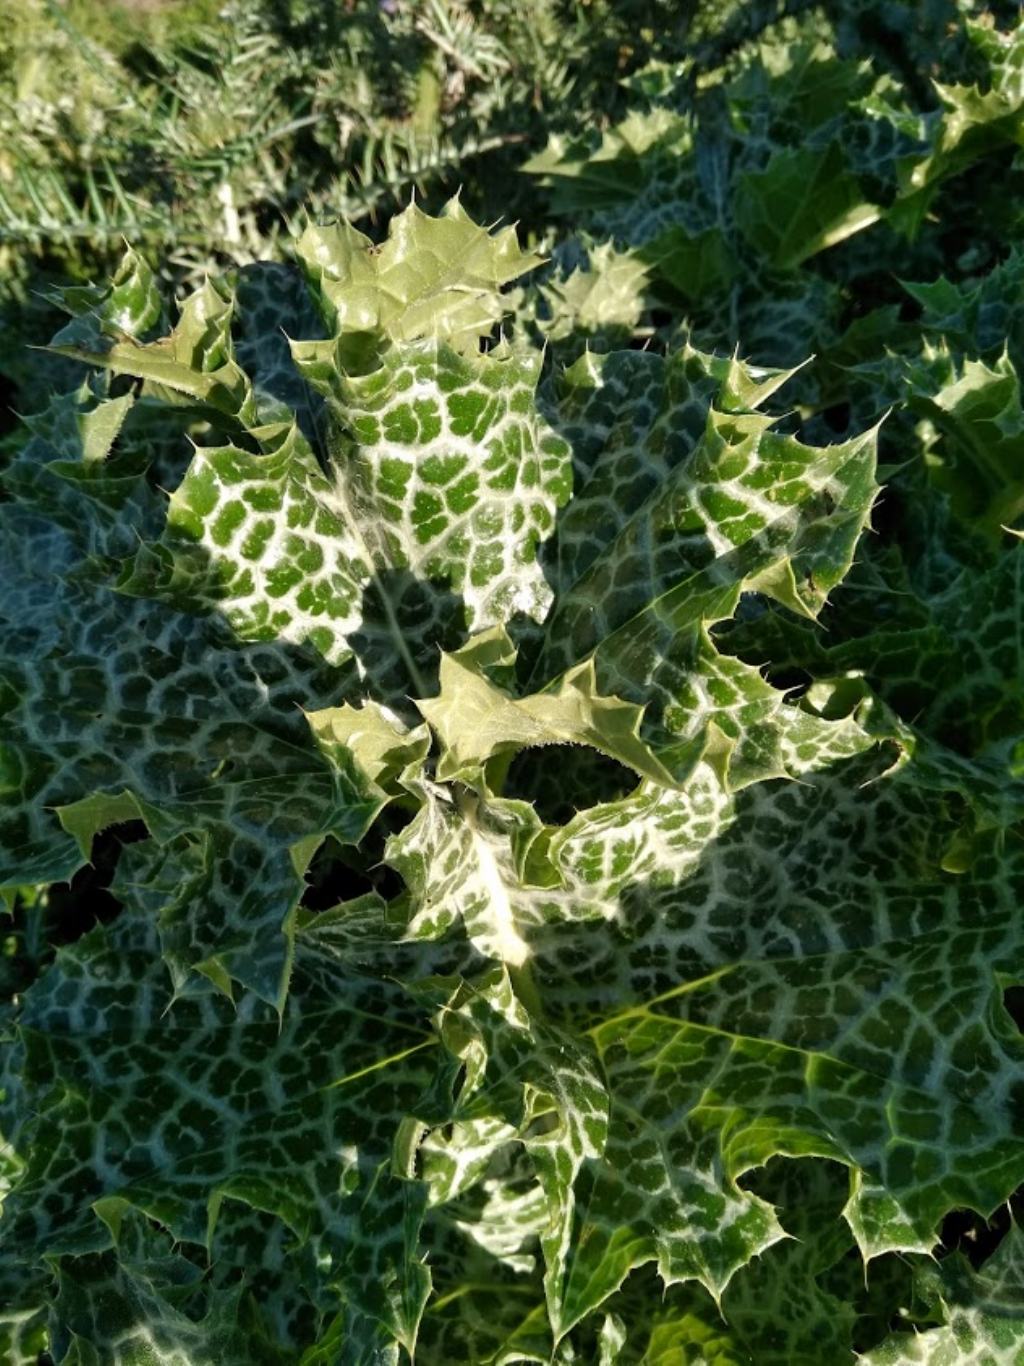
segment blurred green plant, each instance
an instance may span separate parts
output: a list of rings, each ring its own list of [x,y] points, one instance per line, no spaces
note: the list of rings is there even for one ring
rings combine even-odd
[[[516,216],[535,232],[544,198],[516,168],[561,125],[611,117],[627,97],[618,80],[656,58],[680,58],[686,46],[691,8],[656,0],[542,0],[528,9],[509,0],[328,0],[260,0],[215,8],[206,0],[130,11],[73,0],[27,0],[16,8],[0,42],[0,334],[0,374],[38,403],[38,363],[29,368],[12,338],[47,335],[37,292],[52,283],[101,278],[112,270],[126,238],[164,261],[164,273],[174,285],[193,285],[209,267],[278,256],[280,240],[301,211],[373,219],[416,196],[435,207],[464,183],[466,206],[486,221]]]

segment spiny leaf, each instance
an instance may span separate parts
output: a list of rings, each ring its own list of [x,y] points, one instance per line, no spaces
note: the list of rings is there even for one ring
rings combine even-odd
[[[935,485],[949,496],[954,513],[996,538],[1004,527],[1012,527],[1024,517],[1024,421],[1017,372],[1005,354],[991,367],[980,361],[967,360],[957,367],[941,352],[910,372],[910,397],[916,410],[930,418],[940,435],[932,447]]]
[[[634,769],[637,774],[671,786],[671,776],[638,737],[642,708],[596,693],[593,660],[575,667],[561,677],[557,691],[514,700],[486,678],[477,661],[485,656],[489,663],[510,667],[516,652],[503,632],[479,636],[459,653],[442,656],[439,697],[417,703],[443,746],[436,774],[441,780],[469,779],[494,756],[528,746],[586,744]]]
[[[1010,1362],[1018,1361],[1024,1336],[1024,1274],[1022,1270],[1022,1241],[1019,1228],[1013,1225],[996,1250],[976,1273],[959,1253],[944,1261],[938,1269],[920,1275],[920,1292],[943,1323],[912,1334],[898,1333],[863,1358],[871,1366],[894,1366],[899,1363],[924,1363],[935,1366],[947,1361]]]
[[[381,334],[398,343],[428,338],[443,340],[459,351],[476,351],[479,339],[505,314],[500,288],[540,264],[540,258],[520,250],[512,227],[494,235],[475,225],[455,198],[446,205],[440,218],[432,218],[413,205],[391,220],[387,241],[379,247],[347,224],[307,227],[295,248],[321,301],[322,308],[336,333]]]
[[[741,232],[772,263],[783,268],[794,268],[810,257],[873,224],[881,214],[879,207],[866,200],[856,179],[848,173],[841,150],[834,142],[824,151],[781,150],[775,153],[762,172],[749,174],[741,184],[737,206],[737,223]]]

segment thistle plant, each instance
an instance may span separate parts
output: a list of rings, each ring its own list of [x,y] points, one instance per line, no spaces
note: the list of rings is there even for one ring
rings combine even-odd
[[[2,1240],[6,1360],[252,1362],[649,1362],[695,1348],[720,1361],[942,1360],[959,1348],[1009,1359],[1021,1343],[1015,1230],[982,1269],[929,1257],[950,1210],[994,1211],[1024,1180],[1019,1036],[1001,1001],[1020,965],[1019,722],[1019,545],[933,482],[921,490],[919,527],[949,508],[989,568],[924,590],[929,561],[908,530],[903,561],[927,617],[911,645],[886,624],[878,554],[866,552],[878,498],[875,427],[830,444],[806,445],[780,407],[792,374],[694,350],[584,352],[567,368],[553,367],[505,317],[511,284],[537,264],[510,229],[486,232],[453,201],[438,219],[409,207],[377,246],[345,222],[307,228],[288,263],[260,263],[190,294],[172,323],[148,265],[130,252],[109,286],[69,289],[54,349],[86,377],[30,419],[2,478],[4,775],[0,865],[13,915],[5,962]],[[113,912],[76,939],[63,932],[53,898],[92,861],[107,863]],[[973,662],[953,701],[937,685],[957,657]],[[843,600],[852,604],[845,634],[820,629]],[[949,706],[973,728],[952,736]]]

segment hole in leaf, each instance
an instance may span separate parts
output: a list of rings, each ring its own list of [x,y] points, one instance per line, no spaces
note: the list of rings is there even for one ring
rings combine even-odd
[[[940,1232],[940,1243],[936,1250],[936,1255],[941,1257],[957,1250],[964,1255],[977,1270],[994,1252],[1008,1232],[1013,1221],[1012,1201],[1002,1206],[987,1220],[976,1212],[968,1209],[959,1209],[950,1212],[943,1221]]]
[[[566,824],[579,811],[607,802],[620,800],[634,791],[640,780],[635,772],[617,761],[587,746],[558,745],[526,748],[517,754],[509,766],[502,789],[502,796],[530,803],[546,825]]]
[[[406,827],[412,814],[395,805],[385,811],[372,827],[358,847],[342,845],[330,837],[324,841],[314,857],[306,874],[307,886],[300,904],[307,909],[316,912],[330,909],[342,902],[374,892],[388,901],[401,893],[404,885],[399,874],[383,862],[387,838]]]
[[[389,898],[400,888],[400,880],[393,870],[373,867],[356,849],[327,841],[315,857],[307,873],[307,886],[300,903],[307,909],[318,912],[330,909],[339,904],[373,892]],[[387,886],[393,880],[399,884],[396,888]]]
[[[874,503],[871,514],[871,524],[873,531],[883,538],[901,534],[908,514],[905,501],[889,484]]]
[[[792,1159],[778,1156],[771,1159],[764,1167],[751,1169],[740,1178],[740,1186],[774,1206],[780,1222],[787,1232],[799,1237],[817,1222],[823,1225],[839,1218],[849,1198],[850,1173],[843,1164],[824,1159],[812,1158]]]
[[[56,883],[49,890],[48,909],[52,925],[49,937],[54,947],[74,943],[99,924],[112,921],[121,908],[121,902],[108,891],[121,851],[125,845],[146,839],[149,833],[142,821],[119,823],[97,834],[93,842],[91,862],[77,871],[69,883]]]
[[[841,402],[827,408],[820,414],[830,430],[838,434],[845,434],[849,429],[851,417],[851,405],[847,402]]]
[[[1024,1032],[1024,984],[1016,984],[1005,989],[1003,993],[1003,1005],[1019,1031]]]
[[[898,312],[899,321],[906,323],[918,322],[922,318],[924,310],[920,302],[908,292],[906,292],[899,297]]]
[[[765,670],[772,685],[781,691],[785,692],[789,701],[793,701],[805,694],[813,681],[812,676],[804,670],[796,666]]]
[[[16,386],[7,376],[0,374],[0,435],[16,426],[15,404]]]

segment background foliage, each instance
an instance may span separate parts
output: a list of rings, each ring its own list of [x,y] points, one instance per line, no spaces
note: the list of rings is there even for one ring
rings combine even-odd
[[[11,912],[0,967],[5,1058],[0,1124],[0,1355],[16,1362],[360,1362],[487,1363],[1009,1363],[1024,1360],[1022,901],[1024,897],[1024,408],[1024,28],[1015,2],[739,0],[259,0],[114,9],[80,0],[9,0],[0,17],[0,458],[4,601],[0,610],[0,879]]]

